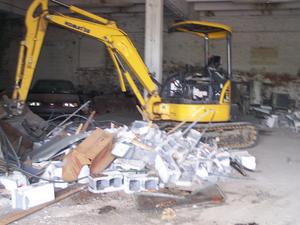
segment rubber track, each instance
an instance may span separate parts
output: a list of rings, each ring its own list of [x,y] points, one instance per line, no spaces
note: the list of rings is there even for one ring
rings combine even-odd
[[[258,133],[256,128],[253,124],[245,122],[231,122],[227,123],[222,123],[202,124],[198,124],[192,128],[201,132],[205,132],[202,138],[210,139],[215,138],[219,138],[218,147],[224,147],[234,149],[241,149],[254,147],[257,143],[258,139]],[[167,130],[167,131],[173,128],[177,124],[174,122],[166,122],[159,124],[161,128]],[[183,129],[189,126],[189,124],[185,124],[181,129]]]

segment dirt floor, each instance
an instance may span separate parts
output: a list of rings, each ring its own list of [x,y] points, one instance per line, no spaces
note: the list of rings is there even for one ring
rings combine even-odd
[[[118,224],[122,225],[131,224],[165,224],[170,225],[174,224],[189,225],[195,224],[216,225],[226,225],[249,224],[255,223],[261,225],[295,225],[300,224],[300,219],[299,215],[300,209],[300,181],[299,177],[300,165],[300,135],[282,130],[262,135],[258,146],[249,151],[257,157],[257,172],[249,174],[249,178],[243,179],[227,179],[219,182],[219,185],[226,194],[226,199],[225,203],[215,206],[201,206],[193,205],[173,208],[177,217],[167,221],[161,219],[161,211],[157,210],[149,211],[137,211],[134,196],[123,193],[99,194],[92,194],[88,192],[82,192],[63,201],[15,223],[24,225],[41,224],[73,225],[78,224],[90,225],[99,224]]]

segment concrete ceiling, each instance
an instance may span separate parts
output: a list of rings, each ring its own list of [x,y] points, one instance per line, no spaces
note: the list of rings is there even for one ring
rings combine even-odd
[[[300,0],[164,0],[165,6],[178,17],[189,18],[193,17],[198,14],[204,13],[208,15],[213,15],[216,13],[225,13],[247,12],[256,11],[283,11],[300,10]],[[98,13],[129,12],[144,12],[144,8],[145,0],[84,0],[86,1],[78,0],[59,0],[66,4],[75,5],[82,8],[87,9],[92,12]],[[0,10],[20,15],[24,14],[31,0],[0,0]],[[50,7],[56,10],[63,10],[62,8],[50,2]]]

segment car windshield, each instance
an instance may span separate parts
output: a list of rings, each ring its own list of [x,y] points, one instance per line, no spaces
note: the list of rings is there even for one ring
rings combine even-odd
[[[61,80],[38,80],[33,87],[31,92],[36,93],[46,93],[65,94],[74,94],[75,92],[74,86],[73,85],[71,81]]]

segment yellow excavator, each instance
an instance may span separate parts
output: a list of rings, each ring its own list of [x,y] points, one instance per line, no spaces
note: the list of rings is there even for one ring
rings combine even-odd
[[[231,29],[225,25],[196,21],[185,21],[174,24],[170,30],[175,32],[188,32],[205,39],[205,69],[201,74],[172,76],[163,85],[157,85],[135,47],[125,32],[119,28],[116,23],[71,5],[54,0],[33,0],[26,14],[25,22],[27,30],[25,39],[21,43],[14,90],[12,98],[15,106],[15,114],[22,113],[32,81],[48,25],[53,24],[93,38],[104,44],[108,51],[118,74],[121,90],[126,93],[125,80],[137,98],[144,118],[152,121],[165,122],[166,127],[174,126],[175,122],[188,123],[198,123],[196,128],[203,131],[208,138],[219,137],[221,146],[245,148],[255,144],[257,137],[255,126],[247,123],[230,122],[231,96]],[[227,71],[225,75],[218,71],[218,64],[220,64],[220,57],[216,56],[208,58],[208,42],[212,39],[227,39]],[[50,1],[64,7],[74,14],[70,16],[49,10],[48,4]],[[134,76],[148,94],[143,95],[135,81]]]

